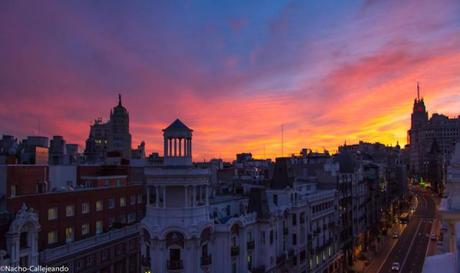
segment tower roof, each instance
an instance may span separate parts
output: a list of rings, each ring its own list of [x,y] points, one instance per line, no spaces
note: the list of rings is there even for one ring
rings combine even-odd
[[[193,130],[186,126],[183,122],[178,119],[177,119],[162,131],[165,131],[163,132],[170,131],[187,131],[192,132]]]

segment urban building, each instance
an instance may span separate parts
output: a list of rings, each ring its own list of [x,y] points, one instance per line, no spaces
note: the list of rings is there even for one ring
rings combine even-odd
[[[115,166],[36,165],[0,165],[1,205],[0,229],[2,233],[0,240],[0,265],[21,266],[41,265],[69,267],[69,272],[140,272],[138,223],[144,216],[144,191],[142,185],[129,185],[127,179],[127,168]]]
[[[192,165],[192,130],[177,119],[163,131],[164,141],[164,166],[145,166],[147,200],[146,215],[141,224],[141,249],[143,272],[221,272],[225,273],[242,272],[341,272],[340,253],[337,242],[338,214],[335,189],[329,190],[318,190],[315,184],[290,176],[286,158],[277,160],[273,178],[269,185],[261,185],[256,183],[246,192],[211,195],[210,170]]]
[[[129,114],[126,108],[122,104],[121,95],[119,95],[118,105],[115,106],[111,111],[109,120],[107,122],[103,123],[101,118],[96,119],[90,127],[89,137],[86,141],[86,145],[84,153],[88,161],[104,161],[108,152],[112,152],[116,151],[120,153],[122,158],[130,160],[131,156],[131,135],[129,129]]]
[[[450,118],[444,115],[435,113],[429,118],[423,98],[420,98],[419,91],[419,86],[417,86],[417,97],[414,101],[411,117],[411,127],[408,131],[409,157],[409,167],[410,175],[416,178],[420,183],[420,179],[427,181],[436,192],[441,193],[444,187],[443,182],[445,177],[433,177],[430,170],[434,168],[433,165],[441,165],[444,173],[454,150],[455,144],[460,136],[460,117],[454,118]],[[433,162],[434,157],[432,147],[435,141],[438,150],[437,163]]]

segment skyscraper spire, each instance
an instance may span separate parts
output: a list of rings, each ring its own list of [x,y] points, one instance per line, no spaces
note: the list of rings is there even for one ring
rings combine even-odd
[[[417,82],[417,99],[420,100],[420,89],[419,82]]]
[[[119,100],[118,105],[121,106],[122,106],[121,98],[121,94],[119,94],[118,98],[119,96]]]

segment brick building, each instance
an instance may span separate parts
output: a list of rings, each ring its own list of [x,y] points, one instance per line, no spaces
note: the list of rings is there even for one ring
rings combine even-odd
[[[0,264],[19,265],[39,265],[68,266],[71,272],[139,272],[138,222],[144,217],[144,206],[143,187],[139,185],[128,185],[128,168],[119,166],[78,166],[62,168],[56,171],[54,166],[2,165],[0,169],[2,221],[0,221],[0,248],[4,251],[0,258]]]

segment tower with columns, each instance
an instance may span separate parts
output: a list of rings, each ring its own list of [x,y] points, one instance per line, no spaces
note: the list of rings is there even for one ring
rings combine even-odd
[[[194,132],[178,119],[176,119],[173,123],[163,130],[164,140],[164,164],[168,166],[192,166],[192,132]]]
[[[173,123],[163,130],[164,142],[164,163],[162,167],[145,167],[147,199],[146,216],[142,221],[141,234],[141,249],[144,272],[151,270],[155,272],[169,272],[173,271],[187,273],[202,272],[207,270],[210,265],[210,241],[214,226],[210,216],[209,205],[209,170],[205,169],[194,168],[192,162],[192,130],[177,118]]]

